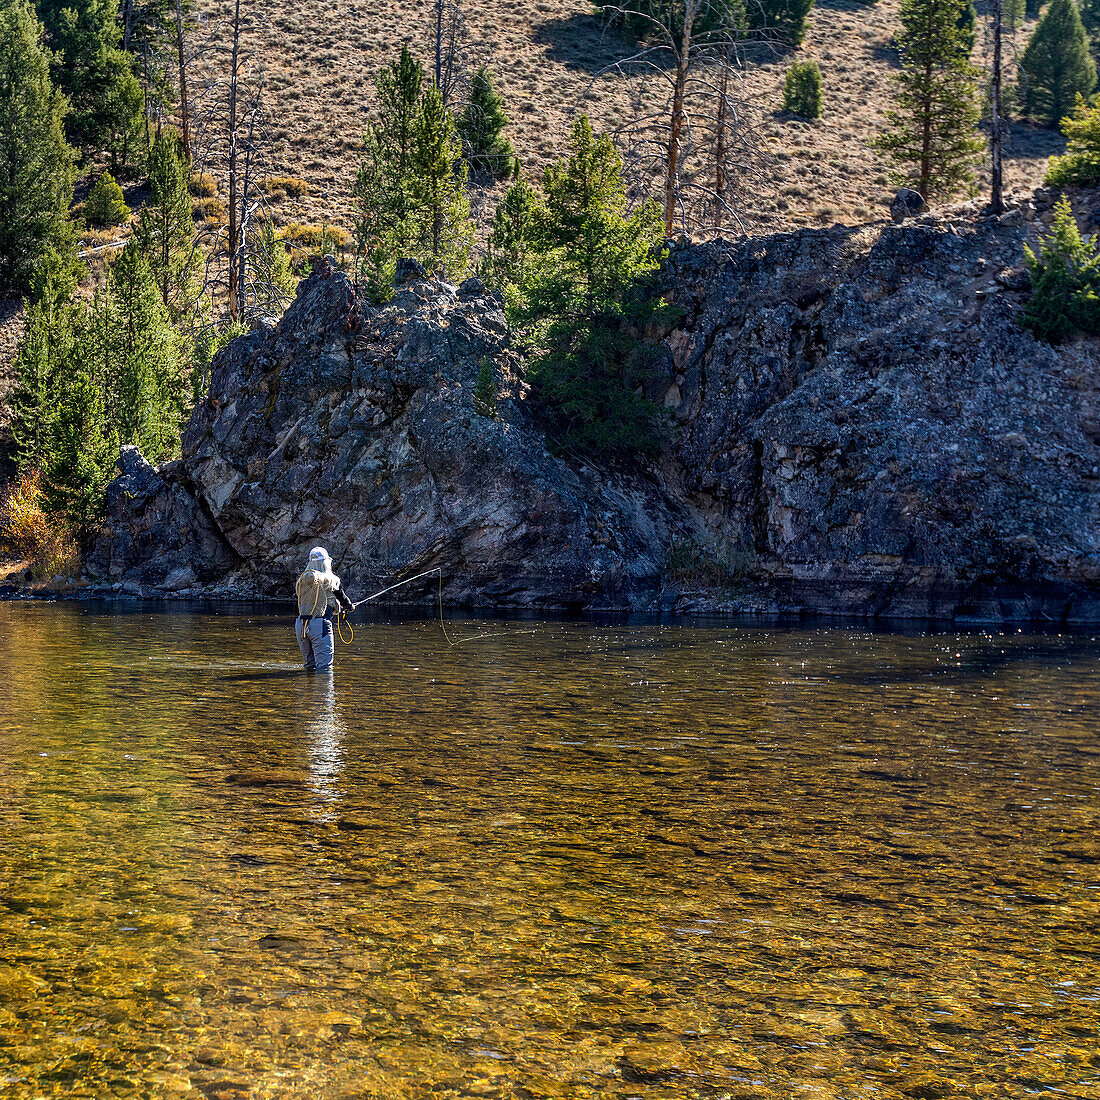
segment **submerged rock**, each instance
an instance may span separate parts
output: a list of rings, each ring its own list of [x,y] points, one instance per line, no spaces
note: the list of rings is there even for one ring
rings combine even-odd
[[[1014,319],[1024,299],[1016,273],[1027,228],[969,214],[882,226],[811,231],[674,249],[667,268],[667,291],[684,313],[680,327],[665,336],[668,367],[648,385],[677,428],[653,466],[628,474],[553,453],[528,408],[500,303],[475,279],[455,288],[412,271],[389,306],[371,309],[328,260],[318,266],[280,322],[232,342],[216,359],[209,397],[192,415],[179,461],[155,470],[129,450],[109,493],[109,521],[86,566],[101,581],[144,593],[288,595],[310,545],[326,543],[353,597],[435,565],[442,566],[447,602],[496,607],[644,607],[1092,621],[1100,619],[1100,376],[1095,340],[1078,340],[1057,348],[1036,342]],[[478,372],[487,357],[499,386],[499,417],[480,416],[473,401]],[[435,595],[431,579],[393,595],[422,601]]]

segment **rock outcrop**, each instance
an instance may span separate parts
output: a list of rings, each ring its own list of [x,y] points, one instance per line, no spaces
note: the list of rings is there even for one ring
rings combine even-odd
[[[229,345],[216,359],[208,399],[197,408],[184,435],[182,458],[155,471],[132,452],[123,454],[123,476],[111,486],[106,530],[87,559],[87,572],[102,582],[146,594],[278,595],[288,593],[313,544],[328,545],[349,592],[362,595],[394,579],[441,564],[448,601],[505,607],[646,605],[656,599],[669,541],[690,522],[654,485],[555,457],[518,400],[520,384],[501,306],[476,279],[456,288],[422,280],[407,282],[383,310],[363,306],[345,275],[323,260],[275,328],[262,327]],[[499,416],[484,416],[475,409],[474,394],[481,362],[488,357],[497,380]],[[433,579],[394,595],[414,600],[435,592]]]
[[[1050,207],[1042,197],[1005,218],[922,216],[894,225],[814,231],[675,249],[667,267],[668,290],[684,313],[679,328],[665,335],[670,371],[650,384],[676,426],[653,468],[628,474],[552,453],[522,398],[522,384],[500,306],[475,279],[458,290],[409,272],[393,303],[377,311],[362,304],[344,275],[322,262],[277,326],[260,328],[227,347],[216,360],[209,396],[191,418],[180,460],[155,470],[129,451],[110,494],[108,523],[86,566],[101,583],[143,593],[287,594],[310,545],[325,542],[354,593],[440,564],[450,602],[501,607],[668,607],[908,616],[1100,621],[1100,354],[1092,339],[1055,348],[1036,342],[1014,320],[1026,292],[1019,266],[1023,243]],[[488,357],[500,390],[498,418],[481,415],[473,400],[477,373]]]

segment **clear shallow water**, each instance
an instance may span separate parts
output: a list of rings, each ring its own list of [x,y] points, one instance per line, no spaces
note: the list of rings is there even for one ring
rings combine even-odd
[[[449,624],[452,634],[490,636],[449,649],[436,621],[361,626],[331,680],[298,673],[289,624],[280,618],[157,613],[89,614],[69,605],[0,604],[0,1092],[3,1096],[829,1098],[1100,1096],[1100,643],[1074,639],[553,623]]]

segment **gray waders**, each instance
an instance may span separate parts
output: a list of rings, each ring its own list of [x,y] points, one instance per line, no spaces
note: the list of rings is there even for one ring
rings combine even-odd
[[[332,669],[334,655],[334,634],[332,622],[327,618],[299,615],[295,620],[295,632],[306,670],[320,672]]]

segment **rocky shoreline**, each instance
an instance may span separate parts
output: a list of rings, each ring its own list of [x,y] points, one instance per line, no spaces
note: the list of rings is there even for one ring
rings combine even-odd
[[[665,290],[683,318],[663,339],[665,361],[648,386],[669,413],[672,432],[656,462],[634,471],[612,470],[576,456],[555,455],[525,405],[517,357],[499,303],[476,279],[457,288],[411,275],[387,307],[371,309],[332,263],[321,262],[281,321],[236,340],[218,355],[207,399],[193,412],[180,459],[154,470],[134,449],[124,449],[103,533],[85,561],[90,594],[241,598],[286,596],[310,544],[326,543],[349,587],[362,593],[438,564],[447,605],[487,609],[646,610],[1059,623],[1100,622],[1100,360],[1096,341],[1082,339],[1057,347],[1038,343],[1014,321],[1026,294],[1021,247],[1049,215],[1046,195],[996,219],[970,212],[676,248],[667,265]],[[487,358],[498,386],[498,416],[482,416],[473,400],[477,374]],[[435,598],[434,581],[395,593],[411,604]]]

